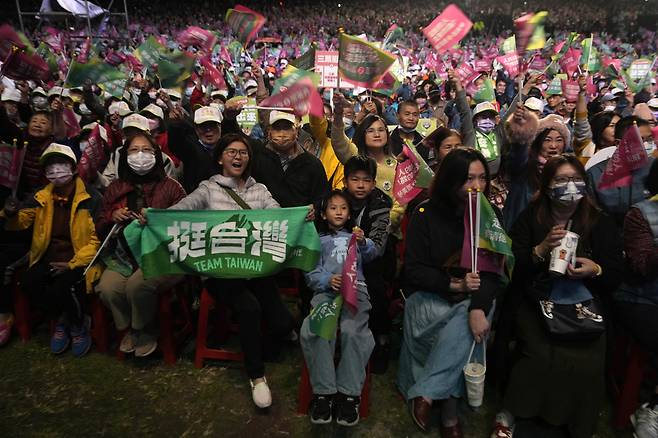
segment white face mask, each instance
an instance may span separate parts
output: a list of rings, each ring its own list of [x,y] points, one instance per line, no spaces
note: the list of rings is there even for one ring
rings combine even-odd
[[[157,93],[154,91],[150,92],[148,92],[149,97],[150,99],[155,100],[157,96]]]
[[[73,176],[73,172],[70,164],[66,163],[53,163],[55,164],[48,165],[45,169],[45,175],[48,180],[55,186],[62,186],[68,184],[72,180]]]
[[[644,148],[648,155],[651,155],[656,148],[655,142],[653,140],[643,141]]]
[[[127,157],[127,162],[131,169],[138,175],[142,176],[148,173],[152,170],[154,166],[156,161],[155,154],[141,151],[136,153],[130,154]]]
[[[605,106],[603,110],[603,111],[607,112],[611,112],[615,110],[616,108],[616,106]]]
[[[353,124],[353,120],[349,118],[343,117],[343,123],[346,131],[347,130],[351,128]]]

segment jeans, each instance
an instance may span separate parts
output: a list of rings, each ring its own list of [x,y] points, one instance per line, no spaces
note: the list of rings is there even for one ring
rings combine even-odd
[[[358,310],[354,315],[344,303],[341,311],[339,323],[340,329],[341,357],[338,366],[334,367],[334,355],[336,339],[329,341],[311,332],[309,325],[309,317],[305,318],[300,333],[300,342],[308,368],[313,393],[320,395],[330,395],[338,392],[350,396],[360,396],[366,375],[366,367],[375,344],[372,333],[368,327],[369,312],[371,307],[367,290],[364,283],[358,283]],[[332,301],[336,295],[332,293],[319,293],[314,296],[310,304],[314,306],[326,301]]]

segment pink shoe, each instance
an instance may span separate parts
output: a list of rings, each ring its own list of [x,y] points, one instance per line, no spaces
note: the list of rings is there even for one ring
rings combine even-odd
[[[0,323],[0,346],[3,346],[7,344],[11,337],[11,330],[14,323],[14,315],[12,314],[8,319]]]

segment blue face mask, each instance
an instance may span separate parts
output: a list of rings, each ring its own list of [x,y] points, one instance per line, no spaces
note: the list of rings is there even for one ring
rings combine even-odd
[[[478,129],[480,129],[483,133],[487,134],[491,132],[492,132],[496,125],[494,120],[490,118],[481,118],[476,122]]]

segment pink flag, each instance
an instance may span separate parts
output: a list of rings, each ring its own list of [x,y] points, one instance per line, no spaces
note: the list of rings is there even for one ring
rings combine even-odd
[[[196,46],[208,53],[212,51],[217,39],[214,33],[196,26],[190,26],[178,35],[177,42],[185,47],[192,46]]]
[[[472,68],[469,64],[463,63],[456,69],[456,73],[464,84],[469,84],[478,76],[478,72]]]
[[[634,125],[627,130],[618,147],[608,162],[599,182],[598,189],[601,190],[618,187],[625,187],[631,185],[632,181],[632,172],[643,167],[648,163],[648,159],[638,127]]]
[[[426,27],[423,29],[423,33],[427,39],[438,53],[442,53],[456,44],[468,33],[472,26],[472,23],[466,15],[454,4],[450,4],[447,8]]]
[[[504,68],[512,78],[516,77],[519,72],[519,59],[518,55],[516,51],[503,55],[496,58],[499,63],[503,65]]]
[[[547,65],[548,64],[546,60],[540,56],[534,56],[532,60],[529,65],[529,69],[535,71],[543,72]]]
[[[561,69],[567,74],[570,79],[574,74],[578,69],[581,56],[581,50],[570,48],[565,55],[559,62]]]
[[[51,27],[47,27],[45,30],[47,34],[44,38],[44,41],[57,53],[62,53],[64,50],[64,44],[62,34],[57,30]]]
[[[25,148],[19,148],[6,144],[0,144],[0,185],[11,189],[15,189],[19,182],[21,169],[25,152]]]
[[[394,180],[393,189],[394,198],[402,205],[406,205],[419,195],[423,189],[416,186],[416,177],[418,173],[420,165],[415,155],[411,152],[406,144],[403,144],[403,154],[409,159],[397,164]]]
[[[233,63],[229,52],[228,51],[227,47],[223,45],[221,48],[220,53],[220,58],[229,65],[233,65]]]
[[[126,60],[126,55],[120,52],[114,51],[115,50],[110,50],[107,54],[105,58],[105,61],[109,64],[116,67],[117,66],[125,62]]]
[[[19,49],[17,50],[10,49],[9,55],[0,69],[0,76],[4,75],[15,80],[39,80],[46,81],[50,78],[51,74],[48,64],[42,58],[35,54],[30,55]]]
[[[308,114],[314,115],[318,117],[323,117],[323,106],[322,99],[310,78],[304,77],[296,82],[295,84],[283,91],[267,98],[261,102],[262,106],[285,108],[293,108],[295,114],[301,116]]]
[[[143,64],[133,55],[131,54],[125,54],[125,62],[129,65],[132,70],[137,72],[141,72],[144,68]]]
[[[341,294],[345,303],[354,315],[358,309],[357,282],[358,275],[357,266],[357,245],[356,236],[352,234],[348,247],[347,255],[343,267],[341,275]]]
[[[106,162],[105,148],[100,133],[100,126],[97,122],[96,125],[91,132],[88,139],[89,142],[87,147],[83,151],[78,168],[79,175],[85,182],[90,183],[96,179],[97,173]]]
[[[199,62],[204,69],[203,81],[207,84],[211,84],[217,89],[227,89],[226,83],[222,74],[213,64],[210,59],[210,55],[199,58]]]
[[[478,72],[486,72],[488,73],[492,71],[491,61],[490,61],[486,59],[479,59],[475,61],[475,70]]]
[[[561,83],[563,95],[567,102],[573,102],[577,100],[578,94],[580,89],[579,85],[577,81],[566,80],[562,79]]]
[[[87,62],[88,60],[91,44],[91,40],[88,36],[83,44],[79,53],[76,59],[77,62],[83,64]]]
[[[80,125],[73,110],[73,109],[65,107],[62,111],[63,118],[66,126],[66,134],[67,138],[71,138],[76,137],[80,134],[81,130]]]

